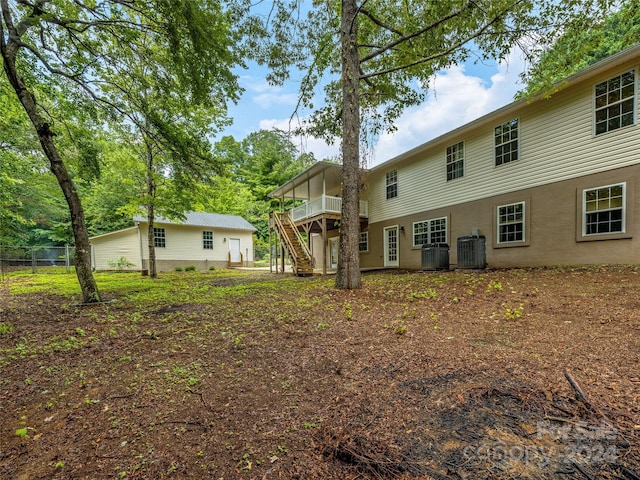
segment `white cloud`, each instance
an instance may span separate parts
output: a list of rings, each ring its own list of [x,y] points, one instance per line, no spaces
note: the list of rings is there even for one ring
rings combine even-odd
[[[278,106],[279,107],[285,106],[294,108],[298,100],[298,95],[295,93],[273,92],[264,92],[253,97],[253,102],[262,108],[266,109]]]
[[[406,111],[396,122],[397,131],[381,135],[376,145],[368,166],[370,167],[388,160],[402,153],[476,119],[511,102],[515,94],[521,88],[518,84],[520,74],[524,68],[524,63],[518,53],[512,53],[506,61],[499,64],[497,70],[487,81],[480,77],[465,73],[465,65],[452,67],[436,75],[425,103]]]
[[[519,84],[520,74],[524,68],[524,62],[518,53],[512,53],[507,60],[492,68],[481,68],[482,76],[467,73],[464,65],[454,66],[436,75],[431,83],[427,100],[421,105],[407,110],[396,122],[397,131],[381,135],[369,156],[368,167],[372,167],[467,123],[512,102],[515,93],[521,88]],[[317,159],[330,158],[339,155],[339,145],[327,145],[324,141],[312,138],[295,137],[291,139],[302,152],[313,152]],[[278,128],[284,131],[290,131],[298,120],[286,118],[261,119],[259,125],[260,129]],[[277,94],[265,93],[265,104],[276,101]],[[290,100],[295,94],[289,95],[282,93],[282,101]]]

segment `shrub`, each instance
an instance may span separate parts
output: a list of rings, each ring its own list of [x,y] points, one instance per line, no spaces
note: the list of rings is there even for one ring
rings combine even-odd
[[[216,270],[215,265],[214,267],[213,265],[209,267],[209,271],[214,271]]]
[[[192,265],[189,265],[185,267],[185,271],[191,272],[192,271],[196,271],[196,266]]]
[[[175,269],[176,272],[182,272],[183,270],[183,268],[179,266],[176,266]]]

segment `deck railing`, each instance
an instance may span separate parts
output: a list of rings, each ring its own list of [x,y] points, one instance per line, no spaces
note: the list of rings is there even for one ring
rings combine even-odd
[[[323,195],[322,196],[304,203],[300,206],[296,207],[291,210],[291,219],[295,222],[318,215],[325,213],[341,214],[342,199],[343,198]],[[368,202],[360,199],[359,204],[359,212],[361,217],[368,218]]]

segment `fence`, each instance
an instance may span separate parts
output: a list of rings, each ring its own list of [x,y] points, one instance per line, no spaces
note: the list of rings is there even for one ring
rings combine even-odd
[[[75,247],[65,246],[61,247],[41,246],[6,246],[0,245],[0,270],[3,276],[5,271],[21,269],[31,269],[33,273],[37,272],[38,268],[55,266],[60,267],[65,267],[68,273],[74,263]]]

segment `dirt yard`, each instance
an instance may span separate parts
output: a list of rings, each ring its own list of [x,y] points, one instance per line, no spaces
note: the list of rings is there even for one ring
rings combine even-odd
[[[79,307],[74,275],[9,275],[0,286],[0,479],[138,479],[179,478],[254,479],[640,479],[640,267],[587,267],[432,273],[385,272],[364,274],[364,289],[338,292],[331,277],[302,278],[264,273],[171,273],[155,281],[131,273],[101,274],[97,278],[106,303]]]

